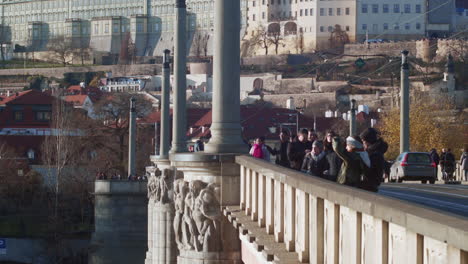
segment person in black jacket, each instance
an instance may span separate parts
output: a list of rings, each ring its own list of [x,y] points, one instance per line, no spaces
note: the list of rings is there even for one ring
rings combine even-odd
[[[430,156],[432,160],[436,165],[436,177],[438,180],[438,167],[440,159],[440,158],[438,154],[436,149],[434,148],[432,148],[430,152]]]
[[[290,167],[290,163],[288,157],[288,147],[290,143],[289,140],[289,134],[287,130],[282,130],[279,136],[280,138],[280,149],[278,150],[275,148],[273,151],[273,153],[276,157],[275,163],[278,165],[283,166],[288,168]]]
[[[323,178],[323,175],[324,171],[328,169],[328,164],[326,158],[326,153],[322,151],[323,147],[322,143],[316,140],[315,140],[311,147],[311,152],[310,152],[305,155],[301,170],[302,171],[312,175],[315,176]]]
[[[384,154],[388,148],[388,144],[379,137],[379,132],[373,128],[369,128],[362,132],[360,136],[364,144],[364,149],[368,152],[371,163],[371,167],[367,171],[363,180],[360,185],[362,189],[374,192],[377,192],[379,186],[382,181],[385,168],[385,163]]]
[[[306,129],[302,129],[298,134],[297,139],[296,141],[289,144],[287,153],[291,168],[297,170],[301,170],[301,168],[306,152],[308,131]]]
[[[326,157],[325,157],[327,161],[328,167],[326,171],[324,171],[323,176],[324,178],[336,182],[342,163],[342,160],[333,149],[332,139],[337,135],[332,131],[328,131],[324,139],[324,152],[326,153]]]

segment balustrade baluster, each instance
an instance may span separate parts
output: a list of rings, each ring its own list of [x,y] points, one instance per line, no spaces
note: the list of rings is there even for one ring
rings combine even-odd
[[[275,241],[278,242],[283,242],[284,240],[284,184],[278,181],[274,181],[274,189],[275,187],[274,194],[274,227]]]
[[[286,245],[286,249],[291,252],[295,250],[295,236],[296,228],[295,230],[296,204],[296,189],[290,185],[286,185],[285,190],[285,204],[284,208],[285,224],[284,232],[285,236],[284,241]]]
[[[267,177],[266,180],[266,198],[265,205],[266,217],[265,226],[267,234],[273,234],[274,230],[274,206],[275,192],[274,183],[275,181],[271,178]]]
[[[252,193],[251,195],[252,199],[252,205],[251,220],[253,221],[257,221],[258,213],[258,202],[259,192],[258,188],[259,174],[258,172],[252,172],[251,177],[252,189],[251,187]]]
[[[265,214],[266,205],[265,207],[266,200],[265,202],[266,196],[266,178],[264,175],[258,174],[258,220],[258,224],[261,228],[265,226],[265,218],[266,212]]]
[[[241,165],[240,168],[240,208],[241,210],[245,210],[246,208],[246,170],[249,170],[246,167]]]
[[[309,262],[309,215],[310,217],[309,210],[310,210],[309,203],[309,195],[303,191],[296,189],[296,196],[295,225],[295,243],[296,251],[299,256],[299,261],[304,262]]]

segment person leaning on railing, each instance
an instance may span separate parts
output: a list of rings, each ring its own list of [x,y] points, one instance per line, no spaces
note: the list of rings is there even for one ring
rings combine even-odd
[[[333,148],[336,153],[343,161],[339,174],[338,173],[337,183],[355,187],[360,187],[363,178],[367,169],[370,168],[370,161],[367,153],[364,149],[359,137],[355,136],[353,137],[348,137],[346,140],[346,147],[344,146],[344,142],[338,137],[333,137]]]
[[[369,170],[367,170],[364,178],[361,183],[360,188],[370,191],[377,192],[380,184],[382,182],[386,164],[384,157],[385,152],[388,150],[388,144],[380,137],[380,133],[374,128],[368,128],[362,132],[360,136],[363,142],[364,148],[367,152],[369,156],[371,163]]]

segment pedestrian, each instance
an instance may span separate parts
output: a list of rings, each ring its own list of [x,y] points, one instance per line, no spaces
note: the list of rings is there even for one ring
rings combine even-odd
[[[275,162],[276,164],[285,167],[290,167],[290,163],[288,159],[287,151],[288,149],[288,145],[290,144],[289,139],[289,134],[287,130],[282,130],[279,136],[280,140],[280,147],[278,151],[276,148],[272,151],[276,157]]]
[[[361,188],[368,191],[377,192],[380,185],[384,178],[383,177],[387,165],[384,156],[385,153],[388,149],[388,144],[379,136],[379,132],[373,128],[368,128],[362,132],[360,136],[363,142],[364,149],[366,150],[369,156],[370,162],[370,168],[366,171],[365,176],[361,184]]]
[[[296,141],[288,145],[288,151],[287,151],[289,162],[290,160],[290,165],[292,169],[300,171],[306,153],[307,141],[308,132],[307,129],[302,129],[302,130],[298,132],[297,139]]]
[[[438,167],[440,159],[439,155],[438,154],[436,149],[434,148],[433,147],[430,151],[430,156],[432,161],[435,163],[436,167],[435,166],[436,173],[436,177],[438,180]]]
[[[328,131],[324,139],[324,151],[326,154],[326,158],[328,167],[326,171],[324,171],[323,176],[324,178],[332,181],[336,181],[342,164],[342,160],[341,159],[336,153],[333,149],[333,144],[332,146],[333,139],[336,135],[337,134],[333,131]]]
[[[205,138],[201,137],[200,137],[196,142],[194,146],[194,152],[199,152],[204,151],[204,144],[203,139]]]
[[[313,129],[309,129],[307,137],[307,140],[306,153],[309,153],[311,151],[313,143],[318,139],[318,136]]]
[[[370,160],[368,154],[364,149],[361,139],[357,136],[350,137],[346,138],[346,148],[343,141],[338,137],[333,137],[333,149],[342,160],[343,162],[339,174],[337,178],[337,183],[355,187],[359,187],[364,176],[366,171],[370,168]]]
[[[323,145],[319,140],[315,140],[311,148],[313,149],[305,155],[301,170],[302,171],[315,176],[323,178],[324,171],[328,169],[328,164],[326,158],[326,154],[323,150]]]
[[[465,148],[460,158],[460,163],[461,169],[463,172],[462,180],[467,181],[468,181],[468,148]]]
[[[260,138],[256,138],[255,142],[250,151],[250,155],[256,158],[262,159],[266,161],[270,162],[270,152],[265,145],[265,138],[263,137],[258,137]]]
[[[443,174],[443,179],[447,181],[448,181],[452,180],[452,177],[455,170],[455,158],[453,154],[452,155],[451,150],[452,149],[448,148],[449,149],[443,148],[442,151],[440,158],[441,169]]]

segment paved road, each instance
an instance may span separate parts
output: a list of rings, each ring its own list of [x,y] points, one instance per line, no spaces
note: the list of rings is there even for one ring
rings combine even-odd
[[[429,207],[463,216],[468,218],[468,185],[457,185],[435,184],[418,184],[420,183],[412,184],[404,183],[400,184],[396,183],[387,183],[380,185],[379,194],[424,205]]]

